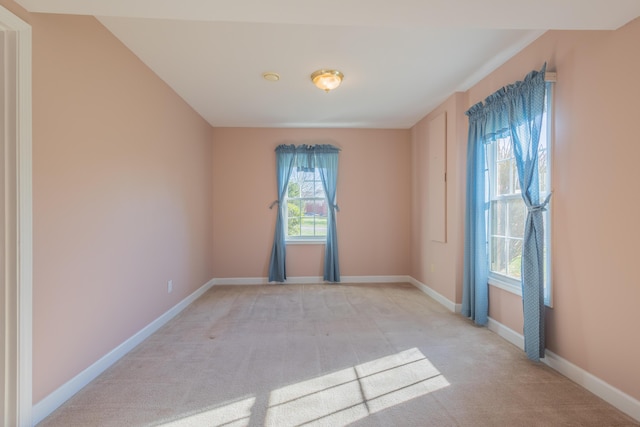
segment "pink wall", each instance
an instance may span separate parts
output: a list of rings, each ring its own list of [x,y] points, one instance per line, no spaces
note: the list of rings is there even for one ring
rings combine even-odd
[[[463,225],[466,145],[466,127],[462,126],[465,108],[465,96],[461,93],[456,93],[415,125],[412,130],[412,200],[411,241],[411,276],[453,302],[460,303],[462,298]],[[429,140],[429,128],[431,121],[442,113],[446,113],[446,163],[447,185],[446,204],[446,242],[434,241],[428,230],[428,218],[430,214],[428,176],[428,163],[430,147],[434,142]]]
[[[211,278],[211,127],[102,26],[94,18],[57,15],[29,14],[8,0],[0,0],[0,4],[18,15],[33,26],[33,196],[34,218],[33,347],[33,398],[36,403],[147,325]],[[171,278],[175,284],[173,293],[167,294],[167,282]]]
[[[636,367],[640,356],[640,342],[637,338],[637,327],[640,323],[640,283],[636,269],[640,228],[637,221],[640,205],[635,188],[640,178],[637,120],[640,95],[640,56],[637,49],[640,36],[640,18],[616,31],[600,32],[557,31],[548,32],[467,92],[465,110],[503,86],[521,79],[532,69],[539,69],[546,60],[549,70],[557,71],[558,79],[555,89],[555,137],[553,168],[553,308],[547,310],[547,348],[636,399],[640,399],[640,370]],[[521,298],[497,288],[490,288],[490,316],[518,332],[522,332]],[[441,254],[427,255],[421,264],[415,253],[416,247],[428,254],[430,242],[413,242],[413,273],[430,280],[424,269]],[[454,101],[448,100],[439,109],[455,109]],[[419,153],[425,143],[418,137],[413,139]],[[458,157],[458,170],[465,167],[464,158]],[[414,135],[421,133],[422,121],[414,130]],[[436,278],[431,282],[436,290],[441,282]],[[414,175],[414,182],[421,177],[419,169]]]
[[[548,349],[640,400],[640,341],[635,338],[639,317],[640,285],[634,268],[640,231],[636,221],[640,203],[633,195],[640,173],[635,161],[640,154],[635,122],[640,91],[639,19],[614,32],[549,32],[464,94],[456,94],[410,131],[323,129],[212,129],[146,67],[92,18],[27,13],[10,0],[0,0],[0,4],[33,25],[34,185],[34,403],[39,401],[213,277],[266,277],[275,217],[266,207],[275,197],[275,146],[280,143],[332,142],[342,148],[338,193],[340,246],[343,275],[411,275],[457,303],[461,298],[463,211],[466,127],[464,110],[504,85],[519,79],[546,61],[558,74],[555,98],[553,250],[554,307],[547,312]],[[448,244],[433,243],[425,234],[424,170],[429,141],[425,139],[429,119],[443,110],[448,113]],[[519,332],[522,326],[520,297],[491,287],[491,317]],[[289,246],[289,276],[320,276],[323,247]],[[174,279],[175,292],[167,296],[166,280]]]
[[[215,128],[214,132],[213,167],[214,208],[213,217],[214,252],[213,261],[215,277],[221,278],[240,277],[266,277],[274,232],[276,211],[268,209],[269,204],[277,198],[274,148],[279,144],[330,143],[341,148],[339,164],[337,197],[340,210],[337,218],[341,272],[343,276],[406,275],[409,269],[410,165],[410,132],[405,130]],[[287,245],[287,273],[288,277],[303,276],[321,276],[324,256],[324,245]]]

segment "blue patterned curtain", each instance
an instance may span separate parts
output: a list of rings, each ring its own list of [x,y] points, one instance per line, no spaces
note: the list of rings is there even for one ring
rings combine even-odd
[[[462,313],[480,324],[486,324],[488,311],[487,282],[488,261],[487,256],[487,229],[488,195],[485,144],[508,136],[513,144],[522,196],[528,210],[525,226],[522,260],[522,278],[524,321],[525,351],[532,361],[544,356],[545,343],[544,336],[544,301],[543,292],[544,284],[543,263],[544,233],[542,212],[546,209],[549,198],[541,203],[539,195],[538,168],[538,148],[542,124],[546,83],[544,79],[546,64],[541,70],[529,73],[524,80],[505,87],[488,97],[485,102],[476,104],[466,113],[469,117],[469,132],[467,170],[467,207],[465,215],[465,251]]]
[[[338,155],[339,149],[330,145],[317,145],[315,149],[316,166],[318,167],[329,206],[328,213],[327,233],[325,249],[324,276],[324,281],[336,282],[340,282],[340,276],[338,256],[337,231],[336,224],[336,211],[339,211],[336,201],[337,172],[338,168]]]
[[[294,167],[306,169],[318,168],[326,195],[328,206],[327,240],[325,247],[324,280],[334,282],[340,282],[340,277],[338,255],[336,217],[336,213],[339,209],[336,203],[336,192],[339,149],[331,145],[302,145],[298,146],[290,145],[281,145],[276,148],[276,158],[278,189],[278,199],[272,205],[278,204],[279,208],[276,221],[276,227],[269,269],[269,281],[285,282],[286,278],[285,262],[286,258],[286,239],[284,225],[284,209],[288,209],[284,201],[290,176]]]
[[[271,205],[277,204],[278,206],[274,239],[269,267],[269,281],[285,282],[286,278],[286,247],[283,221],[284,215],[284,211],[287,207],[283,202],[288,184],[296,159],[296,147],[293,145],[281,145],[276,148],[276,166],[278,193],[278,199]]]
[[[538,72],[532,72],[523,81],[509,87],[507,91],[511,137],[514,147],[514,152],[523,199],[527,207],[522,258],[522,281],[524,321],[525,352],[532,361],[544,357],[545,347],[544,324],[545,317],[544,298],[544,259],[543,255],[544,237],[543,213],[549,201],[549,195],[541,204],[539,186],[538,151],[545,100],[545,68]]]

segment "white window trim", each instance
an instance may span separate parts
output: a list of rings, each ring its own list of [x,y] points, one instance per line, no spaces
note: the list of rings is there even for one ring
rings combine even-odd
[[[496,273],[490,272],[488,278],[488,283],[489,285],[503,290],[522,297],[522,284],[520,280],[514,279],[507,276],[501,275]]]
[[[554,151],[555,143],[554,137],[555,133],[554,94],[555,89],[556,73],[547,73],[546,80],[546,87],[547,95],[546,104],[548,125],[547,128],[547,151],[549,154],[549,162],[547,172],[547,176],[550,194],[554,192],[553,170],[554,170],[555,155]],[[548,292],[545,296],[545,305],[553,309],[553,292],[554,288],[553,277],[553,214],[553,197],[552,195],[547,208],[549,213],[547,218],[548,220],[545,226],[545,234],[544,238],[547,243],[546,247],[549,260],[545,280],[549,287]]]
[[[294,238],[288,237],[284,240],[287,245],[291,244],[296,245],[322,245],[326,244],[326,237],[318,238],[313,237],[299,238]]]
[[[326,245],[327,236],[289,236],[286,227],[288,223],[288,218],[287,211],[285,210],[283,223],[285,239],[285,244],[302,245]],[[309,199],[324,200],[328,204],[329,202],[327,197],[323,198],[301,198],[304,199]],[[289,200],[285,193],[285,204]],[[327,216],[327,226],[328,224],[328,214]]]
[[[1,120],[4,131],[0,137],[0,148],[11,155],[6,159],[5,181],[5,211],[12,220],[6,222],[2,240],[8,252],[3,266],[7,271],[0,283],[1,291],[14,296],[7,304],[0,320],[0,327],[4,330],[7,346],[1,351],[0,362],[13,377],[9,378],[0,373],[0,379],[4,379],[5,392],[0,394],[0,411],[3,415],[2,419],[10,425],[32,426],[32,259],[33,255],[32,242],[32,41],[31,26],[0,5],[0,30],[5,34],[0,40],[4,45],[4,56],[5,77],[0,84],[5,95],[5,116]],[[14,254],[12,259],[8,253]]]

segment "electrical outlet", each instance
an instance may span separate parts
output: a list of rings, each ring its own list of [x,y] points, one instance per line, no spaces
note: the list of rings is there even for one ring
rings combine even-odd
[[[167,292],[170,293],[172,292],[173,288],[173,281],[171,280],[170,279],[167,283]]]

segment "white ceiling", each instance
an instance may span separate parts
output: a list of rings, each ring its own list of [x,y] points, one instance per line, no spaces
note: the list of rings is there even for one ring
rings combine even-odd
[[[616,29],[640,15],[640,0],[384,0],[326,0],[322,3],[299,0],[15,0],[31,12],[93,15],[212,125],[218,127],[316,127],[409,128],[455,91],[466,90],[548,29]],[[345,74],[345,80],[339,88],[327,94],[313,86],[308,76],[319,68],[337,68]],[[262,79],[262,72],[279,72],[281,81],[271,82]]]

